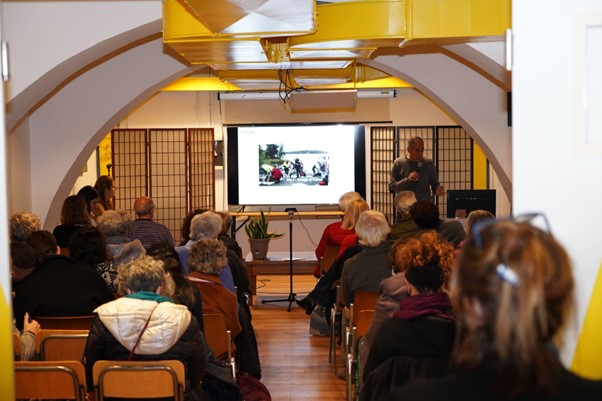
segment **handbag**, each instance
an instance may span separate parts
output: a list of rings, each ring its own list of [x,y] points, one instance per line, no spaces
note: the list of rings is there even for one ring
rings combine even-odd
[[[271,401],[271,396],[266,386],[254,377],[243,371],[239,371],[236,378],[238,386],[242,393],[243,397],[245,401]]]
[[[202,382],[202,388],[205,394],[210,401],[243,401],[243,397],[241,391],[237,386],[224,381],[209,373],[205,372]]]

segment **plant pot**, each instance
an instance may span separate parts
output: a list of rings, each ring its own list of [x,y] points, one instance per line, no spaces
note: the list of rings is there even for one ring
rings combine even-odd
[[[263,239],[249,239],[250,249],[254,260],[262,260],[266,259],[270,238]]]

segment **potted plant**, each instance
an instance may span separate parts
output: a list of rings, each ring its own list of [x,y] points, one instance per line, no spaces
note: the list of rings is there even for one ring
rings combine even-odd
[[[245,230],[248,236],[251,250],[254,259],[264,259],[266,258],[269,242],[271,238],[280,237],[284,234],[277,233],[268,231],[268,220],[261,209],[259,218],[255,217],[251,218],[245,226]]]

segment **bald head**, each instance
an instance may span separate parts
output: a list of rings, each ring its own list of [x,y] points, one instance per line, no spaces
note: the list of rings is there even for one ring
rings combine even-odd
[[[138,218],[152,218],[153,212],[155,208],[155,204],[151,198],[144,196],[136,199],[134,205],[134,210]]]

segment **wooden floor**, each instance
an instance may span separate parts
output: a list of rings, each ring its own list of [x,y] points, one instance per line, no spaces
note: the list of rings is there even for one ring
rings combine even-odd
[[[316,400],[325,401],[341,401],[345,399],[345,382],[334,375],[328,360],[329,341],[328,337],[317,337],[309,334],[309,316],[294,303],[291,312],[287,312],[288,302],[262,304],[261,299],[287,299],[290,285],[288,276],[273,276],[258,276],[257,294],[252,309],[253,323],[256,333],[262,368],[262,381],[270,391],[273,401],[297,400],[302,401]],[[293,291],[301,298],[315,286],[316,279],[309,275],[295,275],[293,281]]]

